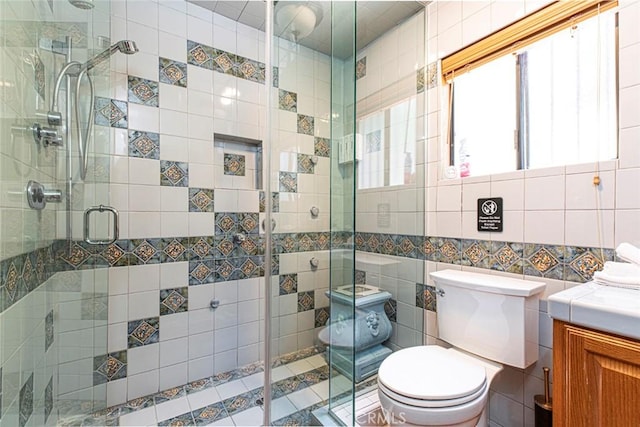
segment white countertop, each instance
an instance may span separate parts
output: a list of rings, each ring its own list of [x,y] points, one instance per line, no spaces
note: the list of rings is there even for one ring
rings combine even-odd
[[[548,297],[548,313],[552,318],[591,328],[640,340],[640,290],[599,285],[593,282],[589,282],[552,295]]]

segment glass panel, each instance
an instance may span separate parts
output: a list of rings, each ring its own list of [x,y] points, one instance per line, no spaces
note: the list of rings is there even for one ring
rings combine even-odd
[[[354,287],[355,279],[355,201],[356,169],[354,136],[356,123],[355,118],[355,68],[356,2],[333,2],[331,12],[332,53],[331,74],[331,235],[330,262],[331,269],[330,282],[330,317],[329,324],[330,347],[328,352],[330,368],[336,371],[336,375],[331,375],[329,387],[329,413],[345,425],[354,425],[355,359],[356,292]]]
[[[84,182],[78,178],[77,132],[68,123],[66,78],[62,80],[57,111],[61,111],[62,123],[53,125],[44,114],[51,109],[56,76],[69,60],[83,61],[103,49],[99,36],[109,36],[110,1],[95,0],[85,2],[91,9],[80,9],[68,2],[34,1],[4,1],[0,3],[0,153],[0,348],[1,413],[3,425],[55,425],[59,419],[90,413],[106,406],[106,380],[94,374],[106,368],[107,340],[107,269],[93,269],[100,265],[87,247],[75,244],[82,236],[81,212],[87,207],[96,204],[108,204],[108,158],[99,156],[109,151],[109,132],[94,130],[88,163],[92,171]],[[42,211],[28,207],[25,189],[29,180],[35,180],[52,190],[61,190],[62,203],[48,202]],[[109,93],[108,66],[92,70],[90,74],[96,87],[96,95]],[[84,129],[93,103],[84,84],[81,90],[81,120]],[[59,135],[34,140],[39,126],[41,136],[49,132]],[[97,224],[95,234],[106,233],[106,225]]]

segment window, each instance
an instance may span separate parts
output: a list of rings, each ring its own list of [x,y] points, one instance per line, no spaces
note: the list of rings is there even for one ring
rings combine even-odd
[[[358,120],[358,137],[362,142],[362,158],[357,164],[358,176],[358,188],[362,189],[401,185],[415,183],[416,161],[416,96],[407,99],[382,110],[373,113]]]
[[[613,159],[617,157],[617,112],[615,15],[609,11],[544,37],[536,37],[535,41],[514,52],[504,49],[501,53],[473,65],[467,73],[459,67],[460,76],[453,73],[452,90],[450,149],[450,164],[455,165],[461,177],[483,175],[521,169],[529,169]]]

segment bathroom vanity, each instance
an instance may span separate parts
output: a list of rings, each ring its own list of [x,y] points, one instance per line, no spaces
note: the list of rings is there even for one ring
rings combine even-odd
[[[553,335],[553,362],[554,380],[553,384],[554,426],[631,426],[640,424],[640,290],[616,288],[587,283],[549,297],[549,315],[554,318]]]

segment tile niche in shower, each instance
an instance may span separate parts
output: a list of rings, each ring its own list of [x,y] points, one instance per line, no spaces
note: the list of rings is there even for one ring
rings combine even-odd
[[[215,179],[218,187],[223,188],[230,188],[248,190],[262,189],[262,141],[251,139],[219,134],[215,134],[214,138],[215,156],[214,160],[215,174]]]

